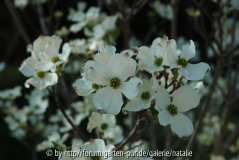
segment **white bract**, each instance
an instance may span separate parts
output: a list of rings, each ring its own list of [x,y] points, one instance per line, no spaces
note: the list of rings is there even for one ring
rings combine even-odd
[[[104,112],[116,115],[119,113],[121,108],[123,104],[123,98],[121,92],[129,99],[134,98],[138,93],[138,86],[143,82],[138,78],[131,78],[130,77],[135,75],[136,67],[136,61],[130,57],[128,53],[123,55],[119,54],[115,54],[109,58],[106,65],[103,65],[98,63],[89,69],[88,74],[90,81],[98,85],[105,86],[104,88],[100,89],[96,92],[94,96],[93,101],[94,106],[98,109],[102,109]],[[130,78],[128,81],[125,81],[129,78]]]
[[[199,95],[192,89],[188,86],[184,86],[180,88],[173,93],[173,99],[171,103],[170,95],[164,87],[160,86],[158,89],[156,96],[156,103],[155,108],[159,111],[158,118],[159,121],[161,125],[165,126],[170,124],[171,126],[172,131],[176,133],[179,137],[186,137],[192,134],[193,130],[193,126],[192,123],[188,117],[187,117],[183,114],[180,112],[185,112],[191,109],[196,107],[199,103],[200,99]]]
[[[89,117],[89,121],[87,126],[87,130],[90,132],[93,130],[91,129],[97,128],[98,131],[102,133],[104,133],[104,138],[113,138],[114,130],[114,128],[116,124],[116,119],[114,115],[106,114],[101,114],[97,112],[93,112],[91,116]]]
[[[154,98],[154,95],[156,91],[156,88],[153,88],[153,78],[151,78],[150,81],[146,79],[144,79],[142,80],[143,84],[140,86],[139,87],[139,91],[136,97],[127,103],[124,109],[128,111],[139,111],[144,109],[148,109],[150,107],[152,99]]]

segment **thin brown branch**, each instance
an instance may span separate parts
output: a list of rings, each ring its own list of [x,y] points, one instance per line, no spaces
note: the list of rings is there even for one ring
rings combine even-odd
[[[55,87],[55,93],[54,95],[56,104],[58,108],[59,108],[63,115],[66,119],[68,122],[72,127],[81,139],[85,141],[88,141],[88,138],[84,135],[82,134],[80,130],[78,130],[78,129],[71,120],[66,113],[63,107],[59,98],[58,83]]]

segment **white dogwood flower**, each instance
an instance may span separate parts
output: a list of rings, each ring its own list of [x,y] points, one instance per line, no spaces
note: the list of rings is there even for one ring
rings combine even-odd
[[[82,145],[81,146],[82,149],[84,149],[89,152],[90,151],[92,151],[92,154],[99,152],[103,153],[101,155],[103,156],[100,156],[96,154],[95,155],[94,157],[93,155],[90,157],[86,157],[87,159],[85,160],[90,160],[94,159],[99,160],[97,159],[104,160],[112,160],[112,157],[104,158],[104,155],[106,155],[106,152],[110,152],[114,150],[115,150],[115,146],[110,144],[106,146],[104,140],[100,139],[90,139],[90,141],[85,143]]]
[[[93,39],[100,39],[104,37],[107,33],[108,32],[114,30],[116,27],[116,22],[118,15],[114,15],[116,16],[110,16],[106,17],[102,23],[97,25],[93,27]]]
[[[35,66],[38,61],[32,57],[30,57],[24,61],[19,69],[20,72],[27,77],[31,78],[29,79],[25,82],[25,87],[28,88],[32,85],[37,88],[40,89],[46,88],[48,87],[56,84],[58,80],[58,77],[56,73],[49,73],[48,70],[36,70]]]
[[[91,94],[93,92],[100,88],[101,87],[97,84],[90,82],[92,81],[87,80],[83,77],[82,79],[78,79],[73,85],[74,88],[76,92],[79,96],[87,96]]]
[[[142,79],[143,83],[140,87],[139,85],[139,91],[136,97],[127,103],[124,109],[128,111],[138,111],[149,108],[151,104],[151,102],[154,97],[155,91],[156,93],[156,88],[153,88],[153,78],[151,78],[150,81],[146,79]]]
[[[78,3],[78,10],[76,11],[73,9],[70,10],[70,15],[69,13],[68,20],[69,20],[73,22],[78,22],[70,26],[70,30],[75,33],[79,32],[80,31],[86,26],[88,25],[89,26],[93,25],[97,22],[99,21],[100,9],[101,8],[95,7],[90,7],[85,14],[83,10],[86,9],[85,8],[82,2]]]
[[[94,96],[93,101],[94,106],[98,109],[102,109],[105,112],[115,115],[119,113],[123,104],[123,98],[121,93],[122,93],[129,99],[131,99],[135,97],[138,93],[138,86],[142,83],[141,79],[137,78],[130,78],[130,80],[126,81],[128,78],[135,75],[136,67],[136,61],[128,56],[130,55],[128,54],[121,55],[119,54],[115,54],[109,58],[106,65],[99,64],[95,64],[95,66],[90,68],[88,72],[88,76],[91,81],[92,82],[99,85],[106,86],[103,88],[98,90]]]
[[[173,98],[172,102],[171,102],[169,94],[165,88],[161,86],[158,89],[156,96],[156,109],[159,111],[158,118],[161,125],[165,126],[170,124],[171,126],[172,131],[176,133],[179,137],[186,137],[192,134],[193,130],[193,126],[192,123],[188,117],[187,117],[183,114],[180,112],[185,112],[191,109],[196,107],[199,103],[200,99],[199,95],[192,89],[188,86],[184,86],[180,88],[173,93]]]
[[[89,121],[87,126],[87,130],[90,132],[93,130],[91,129],[97,128],[98,131],[102,133],[104,133],[104,138],[113,138],[114,131],[114,127],[116,124],[116,119],[114,115],[106,114],[101,114],[97,112],[93,112],[91,116],[89,117]]]
[[[46,47],[43,53],[41,54],[40,55],[40,61],[36,63],[36,66],[38,70],[44,70],[48,71],[50,70],[55,71],[57,66],[63,63],[66,63],[71,51],[71,48],[69,44],[67,43],[65,43],[63,47],[62,52],[61,54],[57,53],[59,52],[55,46],[50,45],[46,46]]]
[[[182,47],[182,51],[180,51],[179,56],[179,58],[177,54],[177,46],[175,41],[173,40],[171,40],[168,45],[164,60],[166,61],[166,65],[170,66],[172,68],[179,68],[179,71],[180,75],[184,76],[189,80],[199,80],[203,79],[204,76],[206,72],[207,72],[210,70],[210,66],[207,64],[203,62],[196,64],[192,64],[188,63],[188,60],[194,57],[196,53],[195,48],[194,42],[191,40],[190,42],[192,43],[189,45],[185,45]]]

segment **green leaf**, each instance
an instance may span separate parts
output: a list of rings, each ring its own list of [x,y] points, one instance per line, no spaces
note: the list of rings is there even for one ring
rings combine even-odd
[[[54,146],[56,149],[56,150],[60,151],[64,151],[64,148],[60,145],[57,143],[53,141],[51,141]]]

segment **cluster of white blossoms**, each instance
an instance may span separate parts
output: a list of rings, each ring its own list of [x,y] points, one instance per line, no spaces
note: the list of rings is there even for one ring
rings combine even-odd
[[[150,108],[155,103],[155,108],[158,112],[158,119],[161,125],[169,125],[170,123],[172,129],[178,136],[183,137],[189,136],[193,131],[193,126],[191,121],[183,113],[195,107],[199,104],[200,98],[196,91],[189,86],[184,84],[183,79],[192,80],[200,80],[204,78],[205,73],[211,69],[207,63],[190,64],[188,61],[196,55],[194,42],[190,40],[190,44],[182,46],[182,50],[178,50],[175,40],[170,40],[165,36],[162,38],[156,38],[150,47],[142,46],[143,47],[134,48],[134,50],[126,50],[120,53],[116,53],[116,48],[105,44],[100,45],[98,49],[98,53],[94,55],[94,60],[90,60],[86,62],[82,70],[82,78],[76,81],[73,85],[78,95],[83,96],[87,96],[93,93],[93,103],[96,108],[106,114],[111,114],[115,115],[119,114],[124,103],[123,97],[127,97],[128,101],[122,111],[131,111],[135,112]],[[141,72],[147,72],[152,75],[150,80],[138,78]]]
[[[62,53],[59,53],[60,45],[61,47],[62,40],[60,37],[53,35],[55,36],[49,37],[51,36],[40,36],[34,41],[33,45],[28,48],[30,48],[31,56],[29,57],[25,60],[24,61],[19,69],[21,73],[25,76],[30,78],[25,82],[25,87],[28,88],[32,85],[39,89],[41,89],[49,87],[56,84],[58,80],[58,76],[57,73],[61,68],[67,61],[68,58],[71,51],[71,46],[67,43],[64,44],[62,49]]]

